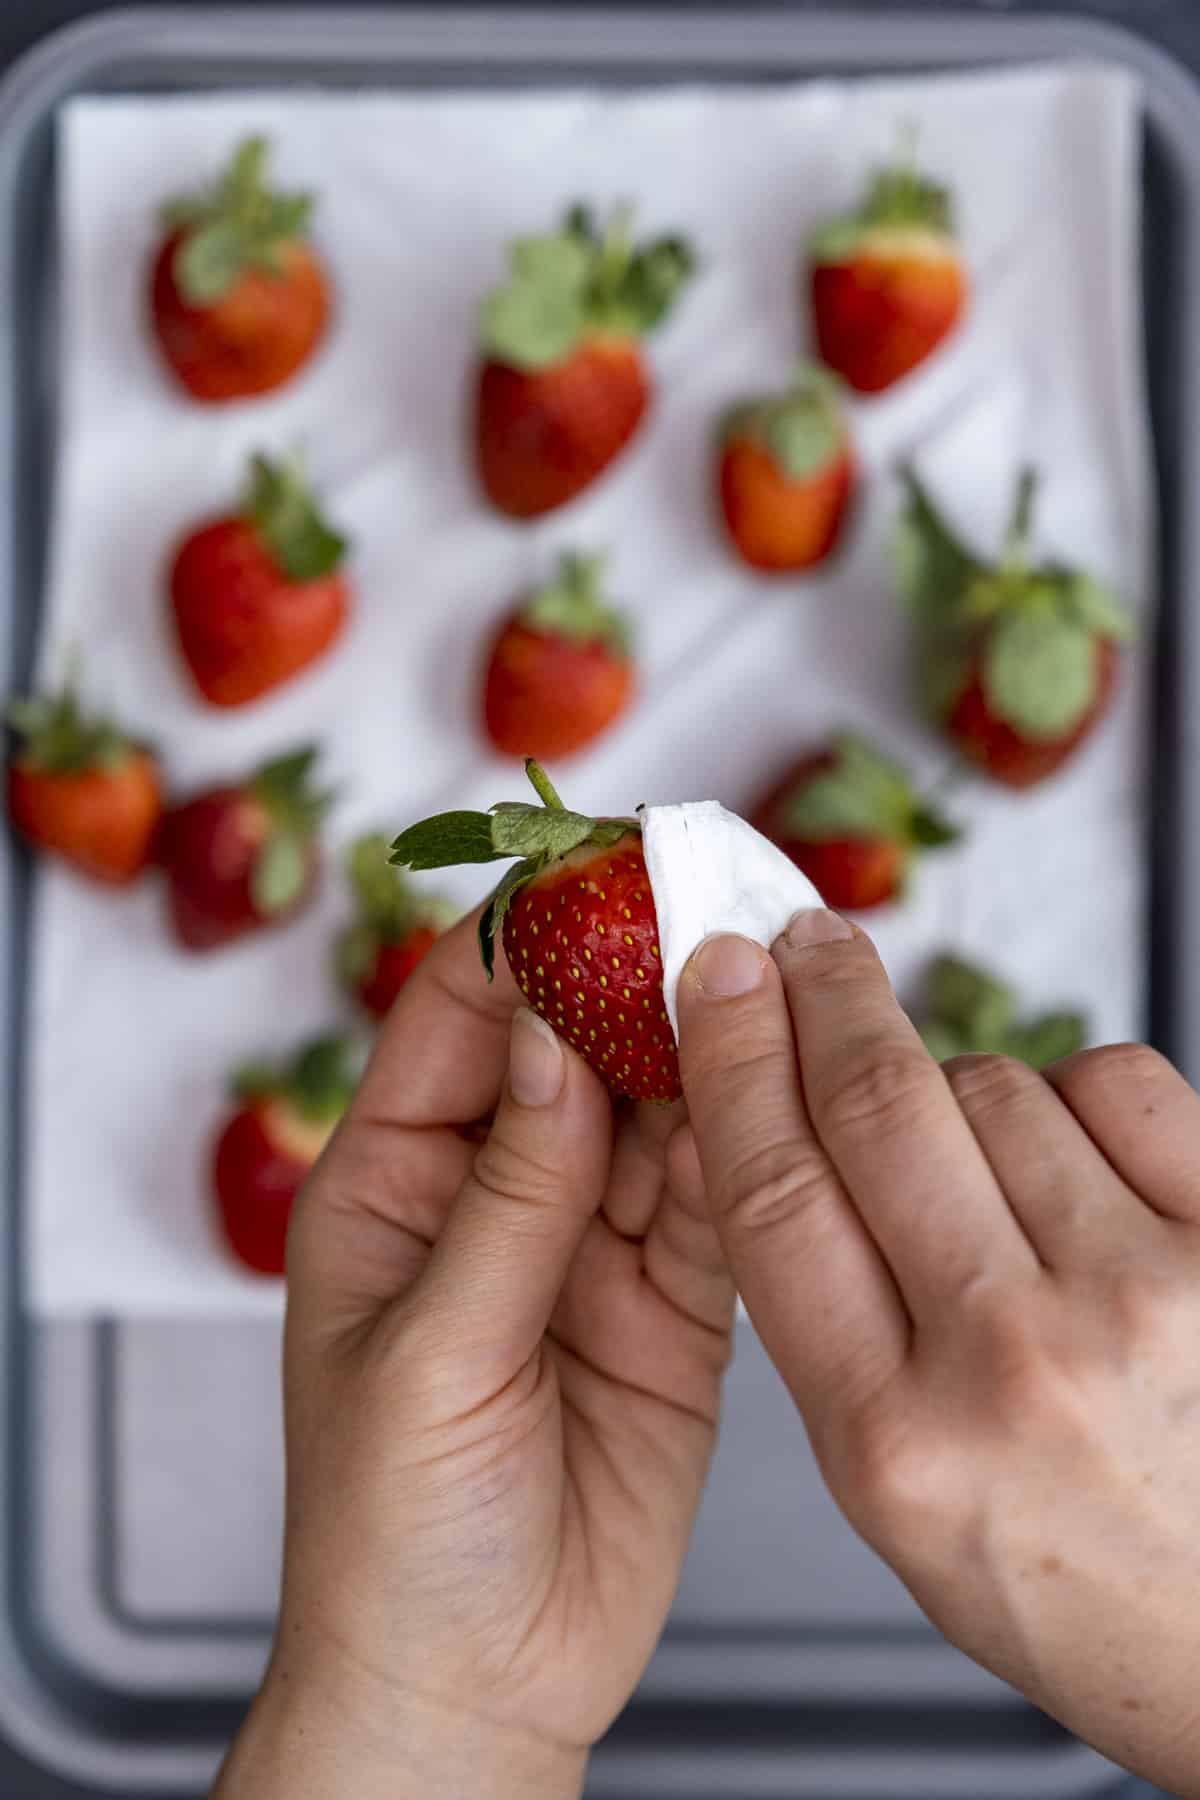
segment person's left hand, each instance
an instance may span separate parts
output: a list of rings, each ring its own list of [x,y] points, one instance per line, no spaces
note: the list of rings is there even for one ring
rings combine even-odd
[[[735,1297],[707,1211],[690,1134],[674,1134],[681,1108],[638,1107],[615,1117],[605,1089],[581,1060],[526,1010],[503,962],[488,986],[469,920],[446,937],[412,978],[388,1022],[354,1103],[298,1205],[289,1251],[286,1387],[289,1472],[283,1603],[275,1654],[261,1697],[217,1791],[222,1795],[456,1795],[577,1794],[588,1750],[626,1704],[651,1654],[672,1599],[714,1441]]]

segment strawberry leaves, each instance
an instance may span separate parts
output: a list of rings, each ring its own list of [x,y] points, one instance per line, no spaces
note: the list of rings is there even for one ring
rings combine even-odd
[[[990,710],[1027,739],[1054,742],[1070,734],[1087,714],[1095,691],[1096,635],[1087,625],[1053,608],[1035,611],[1016,611],[997,618],[988,635],[982,662],[983,684]]]
[[[510,279],[486,298],[481,311],[481,342],[486,354],[521,370],[543,369],[563,360],[587,332],[602,332],[635,338],[654,328],[665,316],[694,268],[694,255],[684,239],[668,236],[638,248],[632,239],[630,211],[619,208],[603,231],[598,229],[588,208],[574,206],[557,233],[518,239],[509,247]]]
[[[632,635],[627,618],[604,598],[604,579],[606,560],[602,555],[586,556],[567,552],[561,557],[557,578],[536,592],[520,611],[521,622],[531,628],[580,644],[600,642],[619,658],[628,658],[632,649]]]
[[[951,190],[924,175],[916,165],[913,145],[907,145],[896,161],[873,172],[859,207],[831,217],[820,224],[809,241],[809,254],[818,263],[835,263],[852,259],[865,237],[874,232],[921,232],[952,239],[955,232],[954,208]]]
[[[252,522],[263,542],[290,581],[302,583],[317,580],[335,571],[347,550],[347,539],[334,530],[322,515],[297,458],[274,462],[261,453],[252,457],[250,480],[240,507],[242,516]]]
[[[361,1074],[362,1056],[352,1043],[343,1037],[325,1036],[307,1043],[293,1059],[282,1065],[263,1062],[248,1063],[235,1072],[232,1085],[235,1097],[248,1101],[285,1099],[305,1121],[317,1124],[335,1123],[351,1100]]]
[[[764,446],[789,479],[804,480],[818,472],[845,448],[847,433],[840,403],[841,384],[827,370],[801,363],[790,386],[779,394],[763,397],[732,409],[723,421],[721,435],[724,443],[735,437],[748,437]]]
[[[1065,1011],[1051,1012],[1026,1020],[1020,1020],[1014,991],[986,971],[953,956],[941,956],[932,964],[927,981],[927,1015],[921,1034],[928,1050],[939,1062],[964,1053],[990,1053],[1008,1055],[1040,1070],[1083,1047],[1090,1033],[1084,1015]]]
[[[333,798],[332,791],[316,789],[311,779],[318,752],[315,746],[309,746],[262,766],[250,781],[249,790],[267,814],[271,827],[255,858],[250,875],[250,897],[257,913],[264,919],[287,911],[301,899],[309,882],[313,840]]]
[[[390,862],[415,870],[436,868],[465,863],[485,863],[509,857],[520,858],[495,887],[481,917],[479,931],[481,958],[490,980],[494,972],[494,942],[514,897],[547,868],[582,846],[612,847],[640,828],[632,820],[597,820],[566,810],[541,766],[527,758],[525,770],[543,805],[520,802],[499,803],[488,813],[457,812],[435,816],[410,827],[393,842]]]
[[[162,215],[168,229],[182,231],[172,270],[183,298],[197,307],[216,304],[245,272],[256,269],[278,277],[284,273],[283,252],[287,245],[307,232],[314,197],[305,193],[281,193],[268,188],[265,177],[269,148],[266,139],[255,136],[240,142],[226,170],[210,190],[170,202]]]
[[[22,741],[18,757],[24,766],[48,774],[73,774],[95,769],[113,773],[140,747],[108,717],[84,714],[75,680],[69,679],[57,694],[11,700],[4,715],[11,729]]]
[[[829,765],[805,781],[784,805],[783,816],[788,830],[806,842],[883,838],[912,846],[941,847],[955,842],[960,833],[919,798],[905,770],[881,754],[863,739],[847,732],[834,739]]]

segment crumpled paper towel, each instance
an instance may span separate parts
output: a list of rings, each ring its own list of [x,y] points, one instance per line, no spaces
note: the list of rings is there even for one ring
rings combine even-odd
[[[635,616],[644,674],[640,706],[590,754],[553,772],[570,805],[591,812],[710,797],[739,810],[798,748],[838,724],[867,728],[931,779],[946,755],[913,715],[904,678],[905,626],[892,600],[886,552],[897,456],[910,453],[963,530],[994,543],[1017,461],[1032,454],[1044,467],[1043,542],[1119,585],[1145,617],[1149,604],[1150,498],[1138,303],[1139,102],[1125,75],[1077,66],[979,77],[631,92],[377,95],[293,92],[72,100],[61,117],[62,369],[60,451],[40,675],[53,680],[73,643],[86,650],[88,692],[161,741],[177,793],[315,737],[341,793],[329,836],[335,851],[366,825],[396,829],[430,810],[521,796],[523,777],[485,752],[477,730],[478,663],[488,628],[564,547],[610,548],[613,586]],[[335,859],[318,907],[296,925],[207,959],[187,960],[168,943],[155,880],[122,898],[96,892],[49,866],[38,881],[28,1074],[28,1271],[34,1307],[52,1313],[273,1313],[280,1289],[242,1276],[222,1255],[209,1208],[208,1161],[226,1070],[250,1052],[278,1052],[339,1016],[327,946],[348,905]],[[710,498],[712,422],[732,398],[784,379],[802,341],[797,250],[818,216],[848,204],[908,121],[919,126],[922,163],[954,182],[976,295],[968,324],[927,369],[890,394],[854,408],[868,487],[846,550],[829,570],[805,580],[758,580],[733,561],[718,536]],[[644,229],[685,228],[699,245],[701,273],[650,350],[659,391],[652,419],[617,471],[569,509],[529,528],[492,516],[476,495],[465,438],[476,304],[502,271],[506,239],[547,225],[572,197],[637,198]],[[1141,1027],[1145,961],[1142,831],[1146,648],[1103,732],[1061,779],[1027,798],[969,783],[951,809],[971,820],[971,841],[922,867],[910,902],[872,926],[902,993],[943,945],[982,956],[1024,984],[1031,1003],[1088,1005],[1103,1038]],[[209,180],[241,134],[269,133],[280,183],[320,190],[315,233],[337,279],[337,325],[317,363],[279,396],[229,410],[197,408],[168,386],[144,327],[145,276],[161,201]],[[248,453],[301,444],[337,522],[353,533],[358,612],[347,640],[318,670],[266,701],[233,715],[205,710],[183,678],[165,622],[163,566],[177,534],[235,497]],[[466,904],[483,891],[487,869],[428,879]]]

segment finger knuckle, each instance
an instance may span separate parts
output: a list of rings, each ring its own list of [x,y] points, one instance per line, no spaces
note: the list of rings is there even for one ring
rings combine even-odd
[[[1190,1279],[1169,1264],[1147,1260],[1125,1263],[1113,1271],[1108,1286],[1106,1309],[1116,1342],[1128,1347],[1144,1348],[1176,1341],[1182,1334],[1194,1341],[1200,1334],[1200,1304],[1194,1284],[1194,1270]]]
[[[847,1433],[839,1452],[840,1486],[848,1498],[847,1510],[858,1528],[878,1547],[891,1550],[923,1540],[935,1525],[940,1530],[954,1506],[960,1484],[950,1448],[924,1432],[916,1432],[896,1423],[886,1412],[871,1409]]]
[[[978,1054],[955,1058],[943,1066],[943,1073],[960,1107],[973,1118],[982,1118],[1017,1109],[1025,1103],[1039,1078],[1025,1065],[1012,1058],[997,1054]]]
[[[850,1137],[877,1137],[910,1130],[929,1110],[931,1064],[918,1045],[892,1045],[871,1050],[867,1055],[840,1059],[830,1065],[826,1074],[813,1082],[811,1097],[814,1113],[832,1135]]]
[[[529,1204],[546,1204],[552,1201],[563,1185],[563,1173],[554,1159],[535,1145],[514,1142],[498,1124],[493,1129],[478,1151],[474,1165],[474,1176],[478,1183],[498,1200]]]
[[[1142,1092],[1174,1075],[1172,1065],[1157,1051],[1145,1044],[1129,1042],[1103,1046],[1085,1051],[1063,1064],[1064,1080],[1074,1092],[1123,1097]]]
[[[729,1230],[741,1236],[761,1237],[801,1218],[829,1194],[830,1171],[816,1146],[794,1137],[754,1144],[729,1169],[718,1195],[718,1205]]]

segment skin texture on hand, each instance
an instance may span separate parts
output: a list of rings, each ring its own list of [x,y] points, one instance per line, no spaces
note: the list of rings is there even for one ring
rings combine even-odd
[[[797,1402],[826,1480],[849,1520],[894,1569],[949,1639],[1107,1755],[1188,1800],[1200,1798],[1200,1100],[1166,1061],[1139,1045],[1084,1052],[1041,1076],[1001,1057],[964,1057],[939,1070],[899,1007],[869,939],[834,914],[801,914],[770,955],[741,939],[712,939],[697,953],[680,983],[681,1069],[699,1156],[721,1239],[753,1321]]]
[[[216,1790],[219,1800],[463,1800],[564,1800],[581,1792],[587,1752],[628,1701],[665,1623],[714,1443],[721,1378],[729,1352],[734,1295],[678,1108],[613,1108],[601,1083],[520,1001],[502,960],[490,987],[480,965],[472,920],[442,938],[403,990],[352,1106],[299,1201],[291,1232],[285,1360],[288,1491],[283,1598],[275,1651],[264,1687]]]

